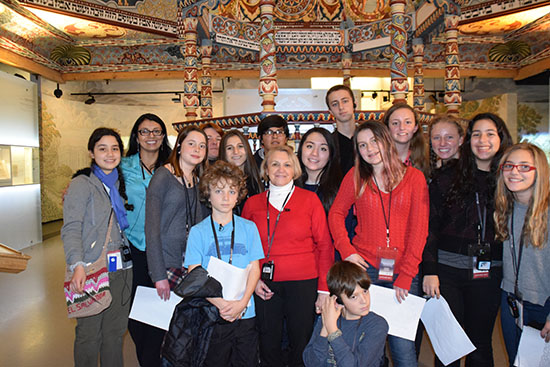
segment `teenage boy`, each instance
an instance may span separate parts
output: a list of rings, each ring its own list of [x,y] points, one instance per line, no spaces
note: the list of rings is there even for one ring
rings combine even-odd
[[[261,148],[257,150],[254,157],[259,169],[260,167],[265,155],[272,147],[286,144],[290,135],[287,121],[279,115],[269,115],[261,120],[258,126],[257,134],[261,144]]]
[[[379,367],[384,360],[384,350],[387,333],[389,328],[387,322],[380,316],[370,311],[370,296],[369,289],[371,282],[366,272],[357,265],[347,261],[342,261],[334,264],[330,269],[327,275],[328,288],[331,296],[326,299],[322,307],[321,316],[318,320],[311,338],[303,353],[305,366],[334,366],[343,367],[350,366]]]
[[[204,366],[257,366],[258,335],[255,326],[255,316],[254,301],[251,297],[260,276],[259,259],[265,258],[256,224],[233,214],[233,208],[246,194],[245,178],[239,168],[229,163],[219,160],[209,167],[202,176],[199,185],[200,194],[210,204],[213,214],[191,228],[187,244],[184,265],[190,271],[199,266],[207,269],[211,256],[243,269],[251,264],[251,269],[247,280],[244,295],[240,300],[226,300],[222,298],[206,298],[209,302],[216,306],[223,321],[214,326]]]
[[[328,108],[336,122],[336,129],[333,134],[339,149],[342,173],[345,175],[354,164],[354,149],[352,140],[355,130],[355,111],[356,105],[353,93],[351,89],[344,85],[335,85],[328,90],[325,99]]]

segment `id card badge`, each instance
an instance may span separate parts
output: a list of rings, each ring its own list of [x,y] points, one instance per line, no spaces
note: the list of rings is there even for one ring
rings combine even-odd
[[[122,258],[120,250],[115,250],[117,251],[111,251],[107,253],[107,267],[109,272],[115,272],[121,269],[122,269]]]
[[[377,252],[378,262],[378,270],[379,268],[378,277],[379,280],[389,281],[393,281],[393,277],[395,269],[396,262],[398,255],[398,249],[394,247],[383,246],[378,248]]]
[[[273,261],[268,261],[262,265],[261,274],[261,280],[267,280],[272,281],[274,276],[274,265]]]
[[[517,300],[517,305],[519,316],[515,321],[517,326],[521,329],[519,330],[523,330],[523,303],[521,300]]]
[[[490,279],[491,255],[491,251],[490,244],[486,243],[478,243],[476,244],[470,244],[468,247],[468,256],[470,257],[472,270],[471,275],[471,279]]]

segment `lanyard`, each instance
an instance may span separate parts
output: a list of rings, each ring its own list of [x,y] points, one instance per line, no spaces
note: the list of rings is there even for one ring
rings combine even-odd
[[[523,249],[524,238],[523,237],[523,227],[525,224],[525,217],[520,236],[519,253],[516,259],[516,252],[514,232],[514,207],[512,207],[511,224],[511,249],[513,264],[515,275],[515,281],[514,292],[517,297],[521,298],[521,294],[519,291],[518,283],[519,279],[519,272],[520,268]]]
[[[352,349],[351,348],[351,353],[354,353],[357,339],[357,334],[362,321],[363,317],[361,317],[358,322],[356,326],[354,335]],[[338,329],[342,330],[341,329],[341,318],[338,318]]]
[[[232,258],[234,249],[234,245],[235,229],[234,215],[232,215],[232,225],[231,240],[230,251],[229,264],[232,264]],[[212,231],[213,233],[216,246],[217,253],[217,257],[222,261],[220,248],[215,228],[213,220],[212,215],[210,216],[211,222]]]
[[[374,180],[377,187],[384,218],[385,223],[386,227],[386,239],[387,247],[389,247],[390,241],[389,229],[390,229],[391,207],[392,189],[389,193],[389,195],[388,216],[386,217],[385,209],[383,199],[381,194],[381,190],[378,184],[375,176],[373,175]]]
[[[476,203],[478,215],[479,222],[478,227],[478,244],[485,241],[486,219],[486,215],[487,209],[485,204],[484,206],[483,215],[483,219],[482,216],[480,206],[479,195],[476,191],[475,196],[476,194]]]
[[[191,206],[189,193],[187,192],[192,188],[188,188],[185,184],[185,180],[182,175],[182,180],[185,193],[186,201],[187,212],[186,219],[186,231],[188,235],[190,227],[190,223],[191,221],[191,226],[195,224],[195,216],[197,201],[196,199],[193,206]],[[196,185],[195,178],[193,175],[193,188],[196,189]]]
[[[282,212],[284,211],[284,208],[294,188],[294,185],[293,185],[286,197],[282,205],[281,209],[278,213],[275,224],[272,235],[271,233],[270,235],[270,218],[269,201],[270,191],[268,191],[267,196],[266,202],[267,216],[267,230],[268,250],[266,258],[267,259],[269,259],[270,253],[274,238],[276,229]]]

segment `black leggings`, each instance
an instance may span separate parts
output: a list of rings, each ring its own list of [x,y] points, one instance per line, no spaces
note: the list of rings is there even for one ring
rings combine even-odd
[[[314,306],[317,296],[317,278],[308,280],[272,282],[266,280],[266,284],[274,294],[270,300],[265,301],[255,295],[256,313],[260,336],[260,357],[262,367],[283,367],[283,362],[281,346],[283,328],[283,320],[286,320],[286,327],[290,348],[288,366],[303,366],[302,354],[312,334],[315,317]]]
[[[476,348],[477,349],[466,357],[466,366],[482,367],[486,366],[490,367],[494,366],[492,346],[492,334],[500,303],[500,285],[502,277],[502,267],[493,267],[490,273],[491,279],[483,279],[469,280],[469,274],[472,270],[455,268],[439,264],[440,293],[446,299],[454,315]],[[459,367],[461,361],[457,361],[448,366]],[[444,365],[436,358],[436,366]]]

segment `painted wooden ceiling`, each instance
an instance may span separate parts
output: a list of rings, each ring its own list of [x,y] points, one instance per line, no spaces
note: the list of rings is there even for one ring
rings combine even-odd
[[[216,41],[219,34],[231,35],[253,43],[257,41],[261,0],[58,0],[0,0],[0,61],[14,64],[22,58],[29,61],[27,69],[50,70],[48,77],[59,80],[80,79],[105,79],[100,73],[130,73],[137,78],[148,73],[164,73],[167,78],[183,71],[183,36],[177,25],[187,13],[199,17],[199,44],[209,39],[213,45],[212,67],[215,75],[231,75],[237,72],[257,73],[259,53],[255,47],[245,47]],[[426,69],[441,73],[444,68],[444,30],[442,18],[445,13],[460,15],[459,40],[461,68],[468,75],[494,76],[492,72],[518,77],[546,68],[550,55],[550,1],[536,0],[430,0],[406,1],[406,12],[409,17],[409,53],[411,57],[410,40],[416,36],[424,39]],[[335,46],[279,47],[277,57],[280,73],[302,70],[302,76],[340,73],[342,52],[352,50],[352,74],[380,76],[389,72],[389,45],[361,48],[358,43],[389,37],[390,0],[278,0],[274,10],[275,29],[322,29],[346,32],[346,42]]]

